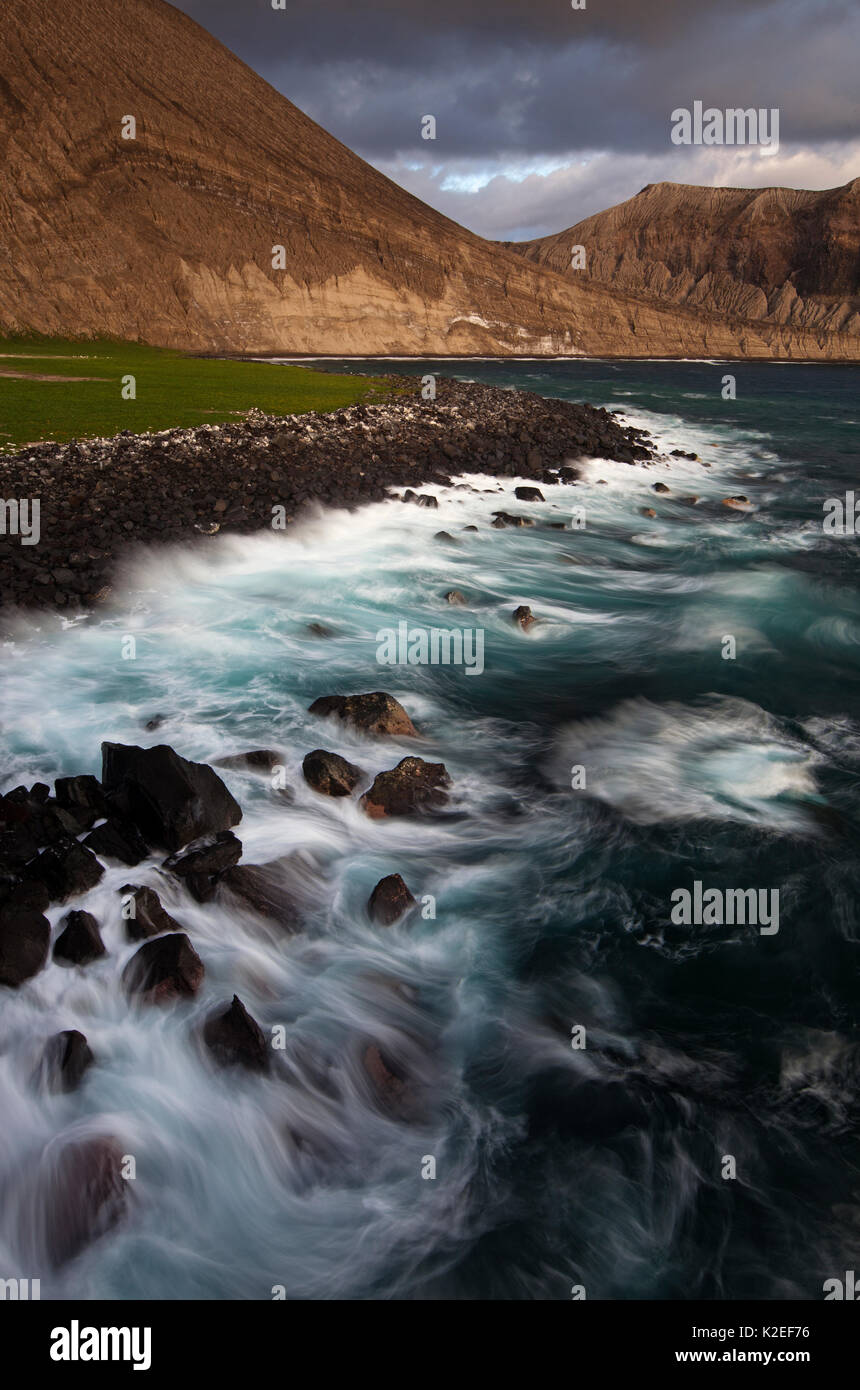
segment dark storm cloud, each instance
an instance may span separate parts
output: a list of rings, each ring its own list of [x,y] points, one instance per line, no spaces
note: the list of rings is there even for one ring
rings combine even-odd
[[[573,10],[567,0],[287,0],[285,11],[272,10],[271,0],[179,0],[178,5],[212,32],[297,105],[353,149],[427,197],[433,190],[464,192],[463,180],[484,162],[486,177],[506,178],[498,163],[570,161],[572,165],[595,152],[615,153],[630,172],[626,197],[657,176],[696,182],[697,151],[682,158],[669,141],[670,111],[698,99],[711,106],[780,107],[780,143],[808,156],[809,149],[856,141],[858,133],[857,63],[860,52],[859,0],[587,0],[587,10]],[[474,210],[468,224],[488,234],[503,235],[505,225],[477,211],[490,206],[477,181],[465,200]],[[429,113],[438,119],[437,141],[420,140],[420,118]],[[607,194],[618,186],[618,176],[607,168]],[[508,203],[496,182],[496,206]],[[635,174],[637,158],[647,176]]]

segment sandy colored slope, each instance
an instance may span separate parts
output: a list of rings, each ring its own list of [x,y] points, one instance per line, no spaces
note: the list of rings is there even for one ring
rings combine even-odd
[[[185,15],[159,0],[2,0],[0,18],[0,330],[114,336],[206,351],[443,354],[464,353],[809,356],[857,356],[853,337],[777,323],[751,326],[697,306],[657,305],[597,283],[577,282],[466,232],[383,177],[310,120]],[[128,114],[137,119],[137,140],[121,139],[121,120]],[[272,246],[285,246],[287,270],[272,270]]]

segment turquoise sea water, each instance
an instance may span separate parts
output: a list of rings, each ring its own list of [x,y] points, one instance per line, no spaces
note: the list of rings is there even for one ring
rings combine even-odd
[[[294,799],[287,804],[261,777],[223,774],[246,812],[239,831],[249,864],[290,854],[307,926],[288,939],[245,917],[183,898],[157,867],[113,868],[81,904],[99,916],[110,956],[81,972],[50,967],[0,1004],[0,1184],[6,1197],[0,1218],[0,1275],[38,1276],[39,1234],[15,1216],[49,1146],[82,1132],[113,1133],[138,1163],[128,1220],[62,1272],[43,1271],[43,1296],[267,1298],[279,1284],[290,1298],[568,1298],[577,1284],[592,1298],[809,1298],[856,1264],[860,1247],[860,932],[857,858],[860,757],[860,607],[856,537],[823,532],[823,503],[853,488],[858,473],[859,369],[727,363],[473,362],[407,365],[604,405],[701,461],[668,458],[648,469],[593,460],[577,487],[541,486],[544,503],[516,503],[511,483],[463,475],[431,512],[388,502],[345,513],[313,514],[286,534],[214,538],[205,548],[132,555],[113,611],[70,626],[51,616],[4,647],[1,788],[100,769],[99,742],[163,743],[204,762],[254,746],[281,749]],[[118,985],[127,957],[116,890],[129,880],[150,882],[187,929],[208,970],[199,998],[163,1013],[130,1008]],[[449,816],[432,822],[371,822],[354,803],[319,798],[302,782],[301,758],[316,746],[342,753],[372,776],[411,752],[445,763],[455,783]],[[286,1028],[288,1074],[262,1079],[211,1071],[193,1039],[202,1017],[236,991],[264,1029]],[[398,696],[420,728],[421,744],[368,740],[307,714],[317,695],[380,689]],[[485,668],[379,665],[379,631],[402,623],[481,631]],[[779,890],[779,932],[763,936],[754,925],[674,924],[671,894],[699,881],[707,888]],[[98,1062],[72,1096],[37,1096],[28,1079],[46,1035],[73,1026],[86,1033]],[[364,906],[376,880],[396,871],[436,912],[384,930],[369,923]],[[381,1111],[361,1059],[372,1041],[409,1077],[410,1118]],[[534,529],[491,530],[495,510],[529,511]],[[542,620],[526,635],[510,619],[520,603]],[[737,401],[722,400],[722,378],[736,376]],[[720,505],[738,493],[750,499],[742,512]],[[465,608],[444,603],[450,588],[463,590]],[[325,640],[307,633],[312,621],[333,629]]]

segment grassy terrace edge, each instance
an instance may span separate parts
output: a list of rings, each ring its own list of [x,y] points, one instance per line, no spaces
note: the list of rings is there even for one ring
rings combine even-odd
[[[380,377],[334,374],[306,367],[228,358],[196,356],[137,343],[57,338],[0,338],[0,456],[12,454],[31,444],[113,436],[126,429],[136,434],[225,422],[240,417],[255,407],[276,416],[329,411],[363,402],[378,401],[392,394],[392,384]]]

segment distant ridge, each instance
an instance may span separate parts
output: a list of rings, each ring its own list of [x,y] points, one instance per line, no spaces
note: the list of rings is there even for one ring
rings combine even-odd
[[[761,189],[708,188],[669,183],[648,184],[637,196],[555,235],[530,242],[504,244],[538,264],[627,292],[664,307],[676,305],[725,316],[736,322],[787,327],[803,333],[838,334],[860,339],[860,181],[860,177],[839,188],[816,192],[774,187]],[[570,272],[571,245],[585,246],[586,271]]]

